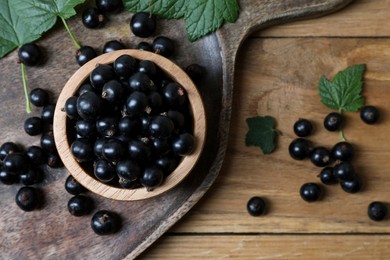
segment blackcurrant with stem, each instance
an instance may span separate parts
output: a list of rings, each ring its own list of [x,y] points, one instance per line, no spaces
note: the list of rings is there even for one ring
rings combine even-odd
[[[138,12],[132,16],[130,23],[130,27],[133,34],[139,37],[145,38],[150,36],[155,32],[156,28],[156,20],[154,15],[150,13],[146,12]]]
[[[28,43],[23,45],[19,48],[18,53],[19,62],[22,63],[27,66],[34,66],[38,65],[41,59],[42,54],[40,49],[37,44],[33,43]]]
[[[326,130],[327,129],[329,131],[337,131],[341,129],[343,124],[344,119],[343,117],[340,113],[334,112],[330,112],[325,118],[323,124]]]
[[[246,206],[248,213],[252,216],[260,216],[265,214],[266,208],[266,204],[265,200],[261,197],[257,196],[254,196],[249,199]]]
[[[106,235],[113,234],[119,231],[121,227],[121,220],[120,216],[116,213],[111,211],[105,210],[99,210],[92,216],[91,223],[91,227],[94,232],[99,235]]]
[[[370,219],[376,221],[381,221],[385,219],[387,217],[388,209],[387,205],[385,203],[378,201],[372,201],[368,206],[368,208],[367,213]]]
[[[373,124],[377,123],[380,117],[380,113],[378,109],[374,106],[370,105],[369,105],[362,107],[360,110],[360,116],[361,120],[367,124]]]
[[[306,183],[302,185],[300,189],[300,194],[301,198],[307,202],[313,202],[318,201],[321,197],[322,193],[322,189],[320,185],[316,183]]]
[[[114,105],[118,105],[123,99],[124,93],[125,95],[125,90],[121,83],[117,80],[111,80],[104,84],[102,91],[101,97],[105,100]]]
[[[96,129],[97,131],[101,136],[108,137],[114,136],[118,131],[117,120],[118,122],[117,118],[113,117],[101,117],[96,120]]]
[[[301,118],[294,123],[293,129],[295,134],[299,137],[305,137],[309,136],[312,132],[313,130],[313,126],[310,120]]]
[[[81,66],[85,64],[89,61],[98,56],[94,48],[90,46],[81,46],[77,51],[75,56],[76,58],[76,62]]]
[[[173,55],[174,51],[174,41],[169,38],[164,36],[160,36],[156,38],[155,38],[152,44],[152,45],[154,52],[165,57],[169,57]]]
[[[105,22],[105,17],[102,12],[100,12],[97,8],[89,7],[82,12],[82,22],[85,27],[92,29],[99,28],[103,26]]]
[[[292,158],[296,160],[303,160],[309,157],[312,147],[311,142],[306,139],[302,138],[296,138],[290,143],[289,148],[289,153]]]

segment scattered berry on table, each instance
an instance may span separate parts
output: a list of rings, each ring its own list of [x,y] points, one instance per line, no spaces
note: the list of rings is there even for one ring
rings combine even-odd
[[[350,180],[351,180],[355,177],[356,173],[354,168],[352,164],[349,162],[341,162],[337,164],[336,164],[333,169],[333,173],[336,178],[341,181]]]
[[[95,0],[96,7],[102,12],[105,13],[116,13],[120,12],[123,8],[122,0]]]
[[[371,202],[368,206],[368,212],[367,212],[370,219],[376,221],[380,221],[384,220],[387,216],[388,209],[386,204],[382,202],[378,201],[373,201],[375,202]]]
[[[41,134],[43,131],[43,123],[41,118],[39,117],[34,116],[26,119],[24,123],[24,129],[27,134],[31,136],[35,136]]]
[[[303,138],[296,138],[290,143],[289,148],[289,153],[292,158],[296,160],[303,160],[309,157],[312,147],[311,142]]]
[[[356,193],[360,191],[361,191],[362,187],[361,179],[355,174],[351,179],[345,180],[340,182],[340,185],[345,192],[350,193]]]
[[[105,210],[99,210],[92,216],[91,221],[91,227],[94,232],[99,235],[106,235],[113,234],[119,231],[121,227],[121,220],[120,216],[116,213],[111,211]]]
[[[324,167],[330,164],[331,162],[331,156],[330,152],[327,148],[320,146],[319,147],[315,147],[312,151],[310,155],[310,159],[313,164],[318,167]]]
[[[49,97],[50,99],[49,93],[45,90],[41,88],[35,88],[30,91],[29,96],[31,104],[32,104],[37,107],[42,107],[48,104],[49,104]]]
[[[85,27],[93,29],[102,27],[104,25],[105,21],[105,17],[102,12],[101,12],[96,8],[91,7],[86,9],[85,9],[82,14],[82,22]]]
[[[153,35],[156,30],[156,20],[154,15],[147,12],[138,12],[132,16],[130,23],[130,28],[134,35],[144,38]]]
[[[374,106],[369,105],[362,107],[360,110],[360,117],[362,121],[368,124],[373,124],[377,123],[380,117],[380,115],[379,110]]]
[[[330,185],[338,183],[338,179],[336,177],[333,172],[333,167],[328,166],[323,168],[318,176],[323,184],[328,185]]]
[[[124,44],[121,42],[117,40],[113,40],[106,42],[103,47],[103,53],[107,53],[112,52],[117,50],[121,50],[126,48]]]
[[[76,57],[76,62],[81,66],[83,65],[94,58],[97,57],[97,54],[94,48],[90,46],[82,46],[81,48],[77,50],[75,57]]]
[[[87,192],[87,189],[82,185],[71,175],[70,175],[66,178],[65,183],[65,189],[69,194],[76,195]]]
[[[169,38],[164,36],[160,36],[154,39],[152,45],[154,52],[165,57],[169,57],[173,55],[174,51],[174,41]]]
[[[341,141],[334,145],[331,151],[332,158],[336,160],[346,161],[350,161],[353,158],[354,152],[353,146],[348,142],[344,141]]]
[[[300,195],[302,199],[308,202],[312,202],[317,201],[321,198],[322,193],[322,189],[320,185],[316,183],[306,183],[302,185],[300,189]]]
[[[302,118],[295,122],[293,128],[295,134],[299,137],[305,137],[310,136],[313,130],[313,126],[310,120],[304,119]]]
[[[73,215],[74,216],[81,216],[88,215],[93,209],[93,201],[90,197],[83,195],[75,195],[69,199],[67,206],[69,213]]]
[[[260,216],[264,214],[265,214],[266,208],[266,203],[264,199],[260,197],[256,196],[250,198],[247,203],[247,209],[248,213],[252,216]]]
[[[15,199],[16,203],[18,207],[25,211],[31,211],[37,208],[40,204],[40,193],[38,189],[30,186],[25,186],[21,188],[20,188],[17,193]]]

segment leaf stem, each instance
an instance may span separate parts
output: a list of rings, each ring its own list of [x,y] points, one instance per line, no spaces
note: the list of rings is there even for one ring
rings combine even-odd
[[[346,140],[343,129],[342,128],[339,132],[340,140],[342,141],[346,141]],[[342,109],[339,109],[339,112],[342,116],[343,112]]]
[[[27,113],[31,113],[31,105],[30,103],[28,90],[26,78],[25,69],[25,65],[22,63],[20,63],[21,65],[22,82],[23,82],[24,91],[26,103],[26,111]]]
[[[64,26],[72,40],[77,49],[80,49],[81,47],[81,46],[76,39],[74,35],[70,29],[66,21],[63,17],[60,17],[60,18],[62,21],[64,25]]]

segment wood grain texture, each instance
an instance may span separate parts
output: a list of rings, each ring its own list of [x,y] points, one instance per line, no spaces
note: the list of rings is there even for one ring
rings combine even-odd
[[[340,9],[350,2],[349,0],[335,0],[321,1],[317,0],[261,1],[240,1],[242,13],[237,23],[225,26],[218,34],[214,34],[195,43],[190,43],[183,37],[185,28],[182,21],[159,21],[161,26],[156,33],[170,37],[179,42],[176,54],[172,57],[179,66],[198,63],[208,67],[207,75],[198,87],[204,101],[208,124],[205,151],[202,155],[192,174],[176,187],[161,196],[150,199],[147,203],[139,201],[128,203],[104,199],[94,194],[88,194],[95,199],[96,209],[107,209],[118,212],[123,220],[123,227],[116,236],[104,237],[96,236],[89,227],[90,216],[76,218],[68,214],[65,206],[70,196],[63,188],[65,178],[68,174],[66,169],[45,169],[46,175],[45,182],[38,187],[44,191],[45,196],[44,207],[38,211],[27,213],[21,211],[14,205],[14,196],[19,186],[0,186],[1,197],[0,208],[5,209],[1,215],[0,230],[2,234],[0,244],[1,259],[60,259],[64,258],[105,259],[134,258],[143,251],[187,213],[209,189],[218,175],[224,158],[228,139],[233,96],[234,67],[236,60],[236,52],[242,41],[252,30],[310,16],[316,16]],[[37,43],[44,48],[46,65],[26,70],[29,87],[41,87],[49,90],[54,101],[69,78],[78,68],[74,58],[75,50],[65,31],[59,25]],[[24,103],[19,72],[15,51],[0,60],[1,69],[0,73],[2,114],[0,123],[3,128],[0,137],[1,141],[15,141],[25,147],[34,144],[39,144],[39,137],[30,137],[25,135],[21,126],[28,115],[24,114]],[[130,35],[128,24],[132,14],[123,13],[117,16],[112,16],[104,30],[89,30],[83,27],[79,19],[70,19],[69,24],[78,38],[82,38],[82,45],[92,45],[99,50],[107,40],[119,39],[130,48],[135,47],[139,39]],[[39,115],[40,109],[34,109],[32,115]],[[151,42],[152,38],[144,39]],[[264,17],[268,19],[258,21]]]

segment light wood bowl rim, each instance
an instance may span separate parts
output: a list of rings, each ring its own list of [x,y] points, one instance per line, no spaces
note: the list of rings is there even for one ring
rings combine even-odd
[[[161,194],[171,189],[180,183],[192,170],[200,156],[204,146],[206,135],[206,122],[205,111],[201,96],[193,82],[185,72],[176,64],[163,56],[155,54],[151,52],[129,49],[111,52],[101,55],[88,62],[77,70],[66,83],[59,96],[55,110],[53,126],[54,138],[59,155],[70,174],[87,189],[94,193],[110,199],[126,201],[132,201],[150,198]],[[108,64],[113,63],[116,58],[125,54],[129,55],[139,60],[148,60],[152,61],[174,80],[184,87],[187,92],[194,118],[194,131],[195,145],[191,154],[184,157],[182,161],[172,173],[165,179],[163,184],[151,191],[147,191],[146,188],[128,189],[110,186],[99,181],[91,176],[82,169],[71,153],[70,146],[67,139],[66,126],[67,117],[63,109],[66,101],[70,96],[74,95],[79,87],[89,75],[92,70],[99,64]]]

